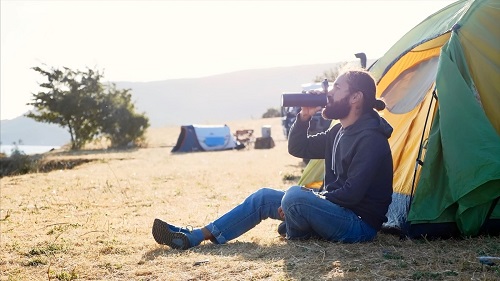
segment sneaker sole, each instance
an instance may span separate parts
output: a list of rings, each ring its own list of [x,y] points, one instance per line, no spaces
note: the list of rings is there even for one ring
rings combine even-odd
[[[172,232],[169,228],[169,224],[159,219],[155,219],[152,229],[152,234],[155,240],[158,244],[167,245],[174,249],[178,249],[183,250],[190,248],[190,243],[188,237],[184,233],[178,232]],[[175,243],[180,242],[182,243]]]

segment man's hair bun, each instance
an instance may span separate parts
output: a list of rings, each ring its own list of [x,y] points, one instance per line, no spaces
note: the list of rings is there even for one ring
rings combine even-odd
[[[386,105],[384,101],[379,99],[376,99],[373,105],[373,108],[377,110],[377,111],[381,111],[381,110],[385,109]]]

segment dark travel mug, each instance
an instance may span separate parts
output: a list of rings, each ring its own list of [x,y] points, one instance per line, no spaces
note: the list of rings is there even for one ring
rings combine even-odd
[[[323,107],[327,105],[328,101],[326,94],[316,94],[294,93],[282,93],[282,107],[315,107],[319,106]]]

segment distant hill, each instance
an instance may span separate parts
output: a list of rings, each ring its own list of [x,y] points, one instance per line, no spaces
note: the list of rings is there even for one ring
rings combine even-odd
[[[70,135],[67,130],[56,125],[37,122],[30,118],[21,116],[10,120],[4,120],[0,121],[0,139],[2,144],[9,145],[15,143],[19,144],[20,139],[24,145],[46,145],[61,146],[70,142]]]
[[[132,97],[138,111],[145,114],[149,119],[152,127],[159,127],[192,124],[222,124],[231,120],[252,119],[258,119],[270,108],[279,108],[282,92],[300,92],[302,84],[311,82],[326,71],[335,67],[336,63],[308,65],[262,69],[246,70],[206,77],[146,82],[114,82],[119,89],[131,89]],[[14,119],[1,121],[0,139],[3,144],[11,144],[20,140],[26,145],[62,145],[68,143],[70,139],[69,133],[64,129],[54,125],[36,122],[26,117],[19,117]]]
[[[335,63],[328,64],[310,65],[264,69],[247,70],[199,78],[170,80],[151,82],[115,82],[118,88],[130,88],[133,93],[133,98],[139,112],[145,112],[149,118],[152,127],[158,127],[170,125],[203,124],[223,123],[229,120],[260,118],[270,108],[280,108],[281,93],[287,91],[301,92],[301,84],[311,82],[326,71],[334,67]]]

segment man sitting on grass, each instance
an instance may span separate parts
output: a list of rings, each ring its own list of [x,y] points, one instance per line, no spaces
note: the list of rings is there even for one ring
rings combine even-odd
[[[300,186],[292,186],[286,191],[263,188],[252,194],[236,207],[204,227],[190,230],[169,224],[159,219],[155,219],[152,229],[152,234],[156,242],[177,249],[187,249],[199,245],[204,239],[220,244],[236,238],[248,231],[265,219],[270,218],[285,221],[282,234],[287,239],[300,239],[319,238],[327,240],[350,243],[368,241],[375,238],[383,223],[387,221],[386,215],[392,196],[393,164],[388,139],[392,132],[392,127],[373,109],[380,110],[385,108],[384,102],[375,98],[376,89],[375,82],[371,75],[365,70],[350,70],[340,75],[333,84],[333,89],[327,92],[328,104],[322,111],[324,119],[337,119],[340,123],[325,131],[314,135],[308,135],[309,120],[321,107],[302,107],[290,131],[288,143],[288,152],[293,156],[310,159],[325,159],[324,187],[320,193]]]

